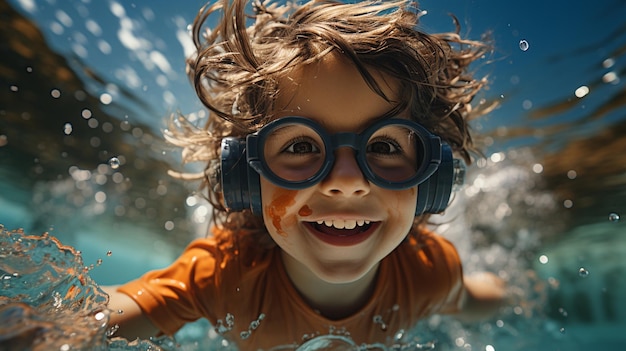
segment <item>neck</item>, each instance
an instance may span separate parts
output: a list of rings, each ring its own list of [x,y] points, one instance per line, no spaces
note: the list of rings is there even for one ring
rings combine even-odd
[[[346,283],[332,283],[319,278],[312,271],[284,252],[282,252],[283,260],[287,274],[297,290],[308,304],[315,310],[319,311],[323,316],[332,320],[342,319],[350,316],[359,311],[369,300],[375,288],[378,264],[374,267],[362,277],[354,281]]]

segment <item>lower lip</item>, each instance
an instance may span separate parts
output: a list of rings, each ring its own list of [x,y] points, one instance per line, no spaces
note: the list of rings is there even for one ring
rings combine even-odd
[[[321,241],[330,245],[337,246],[351,246],[356,245],[363,242],[369,238],[376,230],[379,226],[381,222],[377,222],[371,224],[367,230],[351,235],[332,235],[321,232],[315,229],[314,225],[310,223],[304,223],[310,233]]]

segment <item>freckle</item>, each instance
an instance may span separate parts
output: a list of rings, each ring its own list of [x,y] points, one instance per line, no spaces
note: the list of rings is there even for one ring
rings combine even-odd
[[[298,214],[303,217],[310,216],[312,214],[312,210],[306,205],[305,205],[299,210]]]
[[[285,215],[287,211],[287,207],[294,204],[295,200],[296,190],[286,190],[277,194],[269,205],[265,207],[265,212],[270,218],[279,235],[285,236],[288,234],[282,230],[281,218]]]

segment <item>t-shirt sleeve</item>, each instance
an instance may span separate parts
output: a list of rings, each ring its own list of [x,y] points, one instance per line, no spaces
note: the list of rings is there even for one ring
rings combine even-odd
[[[121,286],[117,290],[131,297],[140,307],[146,316],[164,333],[170,335],[174,333],[186,323],[207,315],[206,306],[203,306],[202,301],[213,301],[217,292],[216,288],[219,283],[216,271],[218,266],[215,247],[208,239],[199,239],[190,244],[176,261],[167,268],[152,271],[135,280]]]
[[[442,237],[438,237],[438,240],[441,246],[441,250],[443,251],[442,259],[446,264],[441,266],[446,268],[449,279],[449,292],[438,312],[447,314],[460,312],[463,302],[464,292],[463,273],[461,260],[456,249],[452,243]]]
[[[452,243],[446,239],[436,234],[426,231],[420,234],[419,243],[416,243],[419,248],[418,253],[419,264],[424,268],[422,278],[430,282],[429,289],[431,296],[431,313],[454,313],[459,312],[462,306],[464,292],[462,264],[460,258],[456,249]],[[424,291],[423,285],[419,291]]]

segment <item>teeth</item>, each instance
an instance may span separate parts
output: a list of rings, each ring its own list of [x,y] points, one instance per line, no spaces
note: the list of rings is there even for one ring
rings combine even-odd
[[[357,226],[361,226],[370,224],[370,220],[343,220],[340,219],[336,220],[318,220],[316,224],[324,225],[338,229],[353,229],[357,227]]]

